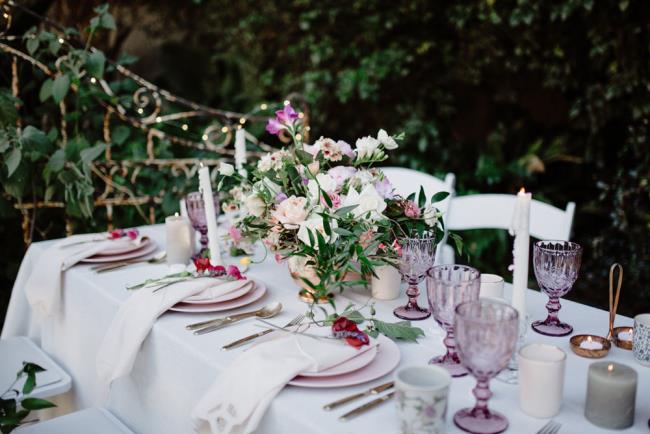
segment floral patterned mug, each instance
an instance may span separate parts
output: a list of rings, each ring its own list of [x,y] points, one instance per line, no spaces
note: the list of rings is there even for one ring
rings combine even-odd
[[[451,383],[451,377],[446,369],[433,365],[404,367],[398,370],[395,375],[396,398],[397,410],[400,422],[400,426],[402,434],[441,434],[445,432],[445,423],[449,388]]]
[[[634,319],[633,340],[633,353],[637,362],[645,366],[650,366],[650,313],[636,315]]]

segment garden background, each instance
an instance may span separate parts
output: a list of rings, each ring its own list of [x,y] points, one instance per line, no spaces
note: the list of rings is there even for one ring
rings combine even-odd
[[[457,174],[457,193],[516,193],[522,185],[536,197],[563,209],[568,201],[577,202],[573,239],[585,247],[581,276],[567,298],[607,309],[607,275],[612,262],[622,263],[625,273],[620,312],[630,315],[650,311],[650,1],[634,0],[597,2],[592,0],[345,1],[321,0],[266,1],[186,0],[164,1],[110,1],[108,10],[95,1],[33,0],[21,3],[77,32],[82,41],[92,35],[92,44],[142,76],[173,93],[210,106],[245,112],[263,102],[277,102],[293,91],[303,95],[310,107],[312,139],[323,135],[350,141],[384,128],[391,133],[405,132],[406,140],[392,164],[414,168],[442,177],[447,171]],[[73,220],[75,232],[105,229],[105,217],[100,210],[92,210],[93,180],[85,174],[52,176],[51,156],[63,146],[66,159],[83,169],[84,159],[104,157],[87,153],[102,137],[101,108],[85,102],[82,91],[68,112],[70,136],[64,146],[59,133],[49,120],[58,114],[54,95],[42,93],[45,78],[28,65],[21,66],[22,91],[18,102],[11,97],[11,61],[5,54],[0,59],[0,181],[4,186],[0,202],[0,235],[5,249],[0,269],[0,320],[4,315],[13,282],[24,252],[20,215],[13,204],[45,196],[66,202],[67,210],[39,210],[33,240],[64,236],[66,215]],[[507,276],[511,240],[505,231],[471,231],[462,233],[472,266]],[[42,22],[26,12],[13,15],[12,34],[27,34],[40,41],[33,54],[53,65],[60,50],[43,32]],[[112,135],[114,155],[134,159],[144,156],[145,138],[138,130],[116,125]],[[176,181],[152,172],[139,188],[148,193],[164,189]],[[145,224],[141,216],[131,208],[116,211],[116,222],[122,226]],[[169,194],[155,212],[158,223],[175,209],[179,195]],[[187,152],[161,140],[156,146],[162,155],[177,156]],[[24,127],[33,125],[29,138],[16,133],[15,121],[18,114]],[[102,63],[101,75],[110,81],[115,69]],[[12,152],[17,146],[23,151],[17,162]],[[268,142],[274,141],[260,129],[255,132]],[[531,268],[531,286],[537,288]],[[116,88],[125,84],[111,81]]]

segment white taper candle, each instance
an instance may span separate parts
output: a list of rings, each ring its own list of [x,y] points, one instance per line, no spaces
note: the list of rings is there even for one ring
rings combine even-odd
[[[513,251],[513,287],[511,303],[514,308],[519,312],[519,316],[524,322],[526,317],[526,293],[528,281],[529,244],[530,240],[529,230],[530,212],[530,206],[532,198],[532,194],[527,192],[522,188],[517,195],[510,230],[510,234],[515,236]]]

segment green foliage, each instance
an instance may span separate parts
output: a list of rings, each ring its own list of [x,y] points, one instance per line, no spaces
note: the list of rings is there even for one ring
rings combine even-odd
[[[25,397],[33,391],[36,386],[36,373],[45,371],[45,369],[36,364],[28,362],[23,362],[23,366],[18,372],[14,382],[0,397],[0,433],[6,434],[12,431],[19,426],[32,410],[37,410],[54,407],[56,406],[52,403],[44,399]],[[22,390],[23,397],[19,400],[17,399],[20,394],[14,387],[19,380],[24,377],[26,377]]]

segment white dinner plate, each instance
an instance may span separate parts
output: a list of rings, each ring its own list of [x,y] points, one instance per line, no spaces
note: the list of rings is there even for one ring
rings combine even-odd
[[[203,304],[193,304],[179,303],[169,309],[172,311],[191,313],[199,313],[218,312],[232,309],[248,305],[260,299],[266,292],[266,286],[262,283],[254,280],[255,288],[242,297],[235,299],[219,303]]]
[[[85,259],[79,262],[88,263],[108,263],[121,261],[139,258],[146,255],[150,254],[157,250],[157,246],[155,242],[151,241],[151,242],[137,250],[127,253],[115,255],[96,255]]]
[[[366,383],[382,377],[394,370],[400,361],[401,355],[398,346],[390,339],[380,334],[377,339],[378,341],[378,351],[376,356],[371,363],[364,367],[355,371],[336,376],[316,377],[297,376],[287,384],[291,385],[310,388],[334,388],[351,386]]]
[[[256,287],[255,282],[253,282],[253,285],[246,285],[236,290],[226,294],[210,299],[196,299],[199,295],[195,295],[185,299],[181,302],[184,304],[195,305],[201,305],[219,303],[236,299],[241,297],[245,295],[251,291]]]
[[[378,349],[377,344],[371,347],[361,348],[358,354],[342,363],[320,372],[305,372],[300,374],[301,377],[328,377],[346,374],[363,368],[372,362],[378,353]]]
[[[141,249],[145,247],[152,242],[149,238],[144,238],[139,244],[134,242],[125,243],[121,242],[116,244],[115,246],[111,246],[100,252],[93,256],[110,256],[123,254],[133,252],[137,250]]]

